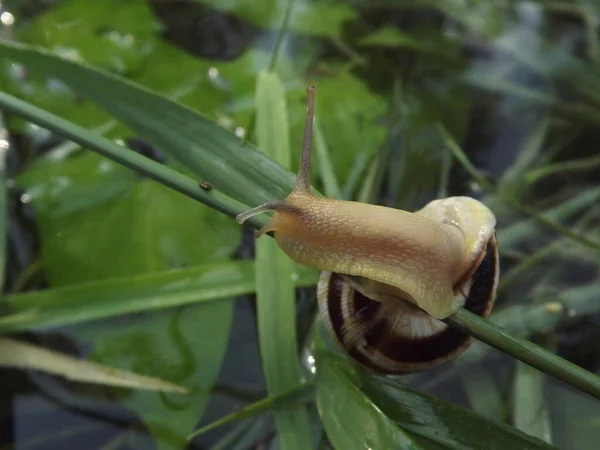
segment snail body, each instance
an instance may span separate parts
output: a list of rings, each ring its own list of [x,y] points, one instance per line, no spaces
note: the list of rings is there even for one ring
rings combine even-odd
[[[350,356],[364,366],[382,373],[399,373],[425,369],[454,357],[468,346],[470,340],[466,335],[451,329],[441,320],[451,315],[463,306],[485,317],[489,314],[494,301],[498,278],[498,256],[495,235],[495,216],[485,205],[470,197],[451,197],[430,202],[419,211],[411,212],[370,204],[319,197],[312,194],[310,186],[310,164],[314,95],[314,88],[309,86],[306,124],[301,165],[293,191],[283,200],[266,203],[238,215],[237,219],[240,223],[257,214],[274,210],[273,216],[255,235],[272,232],[280,248],[295,262],[318,268],[322,271],[317,289],[320,313],[333,337]]]

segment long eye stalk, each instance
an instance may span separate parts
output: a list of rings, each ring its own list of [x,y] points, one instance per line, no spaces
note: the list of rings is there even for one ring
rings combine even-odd
[[[310,193],[310,188],[311,155],[312,133],[314,113],[314,101],[316,93],[316,90],[314,86],[309,86],[307,89],[307,110],[303,143],[300,169],[297,178],[296,185],[294,191],[301,191],[305,193]]]
[[[314,85],[307,87],[307,111],[300,168],[297,177],[296,184],[292,193],[310,194],[311,147],[312,141],[312,131],[314,112],[314,103],[316,91]],[[298,214],[300,213],[299,209],[283,200],[268,202],[246,211],[236,216],[236,221],[241,224],[252,216],[265,212],[286,210]],[[255,233],[256,237],[260,237],[268,229],[264,227]]]

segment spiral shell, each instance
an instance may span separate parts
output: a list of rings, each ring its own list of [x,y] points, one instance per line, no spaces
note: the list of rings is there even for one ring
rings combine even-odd
[[[322,270],[318,284],[317,292],[320,315],[331,334],[348,356],[367,369],[382,374],[401,374],[429,369],[457,357],[473,342],[472,338],[428,314],[412,303],[399,301],[389,302],[374,301],[355,289],[344,275]],[[496,238],[493,234],[485,247],[485,254],[471,275],[455,288],[460,304],[469,311],[485,318],[490,314],[494,303],[499,276],[499,258]]]

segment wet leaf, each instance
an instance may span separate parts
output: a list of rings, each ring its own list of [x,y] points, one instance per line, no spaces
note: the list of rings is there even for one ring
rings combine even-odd
[[[360,39],[361,45],[370,46],[404,47],[416,49],[423,49],[423,43],[418,39],[394,27],[388,26],[384,26],[376,31]]]
[[[296,0],[290,21],[289,28],[293,32],[315,36],[340,37],[344,23],[357,17],[357,12],[345,2],[338,0],[333,1],[315,0]],[[283,22],[287,1],[267,0],[258,2],[250,0],[194,0],[198,2],[237,16],[257,26],[266,28],[279,29]]]
[[[455,51],[458,47],[453,43],[444,39],[437,35],[437,30],[431,29],[421,29],[414,33],[408,33],[403,31],[398,28],[390,26],[383,26],[374,32],[362,37],[359,42],[361,46],[370,47],[379,47],[404,48],[436,54],[440,57],[454,56]]]
[[[94,2],[93,14],[90,14],[90,6],[88,2],[80,0],[66,0],[49,8],[17,30],[16,37],[20,41],[37,45],[51,49],[66,58],[84,61],[117,73],[128,74],[141,69],[141,63],[153,48],[160,25],[144,0],[133,0],[124,5],[117,0],[99,0]],[[49,79],[38,73],[29,71],[25,66],[4,61],[0,73],[0,82],[4,90],[27,100],[47,110],[68,118],[76,123],[86,127],[100,126],[109,120],[109,116],[96,105],[80,98],[68,86],[56,79]],[[113,136],[127,132],[126,127],[118,126],[113,131]]]
[[[220,127],[216,127],[213,122],[189,109],[120,78],[55,56],[48,52],[19,44],[0,41],[0,54],[40,69],[47,75],[59,78],[106,109],[145,138],[199,177],[212,183],[222,192],[247,204],[256,204],[285,196],[293,186],[294,176],[249,144],[241,142],[236,136]]]
[[[356,375],[352,371],[347,364],[323,354],[317,360],[317,405],[321,419],[328,437],[335,449],[354,450],[362,450],[366,448],[377,449],[406,449],[415,450],[432,447],[421,446],[378,409],[362,391],[357,383]]]
[[[444,401],[420,392],[412,390],[390,380],[384,380],[380,377],[364,376],[361,379],[361,388],[374,404],[400,427],[413,436],[429,440],[444,448],[500,450],[509,448],[549,449],[553,447],[510,426],[490,421],[475,413],[452,403]]]
[[[232,254],[237,245],[236,238],[239,228],[232,220],[211,209],[154,182],[140,177],[129,170],[100,156],[86,152],[63,159],[56,159],[51,156],[39,160],[37,164],[19,177],[19,182],[24,186],[36,213],[41,234],[42,256],[46,275],[53,286],[103,279],[109,277],[140,274],[146,272],[188,266]]]
[[[144,0],[130,0],[125,3],[118,0],[95,0],[92,10],[88,1],[80,0],[65,0],[53,6],[21,28],[16,36],[19,41],[31,43],[52,49],[70,58],[77,59],[120,73],[126,73],[137,69],[141,60],[151,50],[156,34],[160,29],[161,25]]]

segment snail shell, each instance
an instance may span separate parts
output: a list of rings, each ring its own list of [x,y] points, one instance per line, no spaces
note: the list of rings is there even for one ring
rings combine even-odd
[[[399,303],[384,302],[372,300],[353,286],[354,282],[342,274],[322,270],[317,287],[319,311],[325,325],[333,338],[349,357],[367,369],[382,374],[401,374],[429,369],[457,357],[473,342],[473,338],[445,324],[409,302]],[[487,242],[484,255],[477,268],[460,289],[461,305],[471,312],[486,318],[493,308],[499,276],[498,248],[496,239],[493,234]]]

